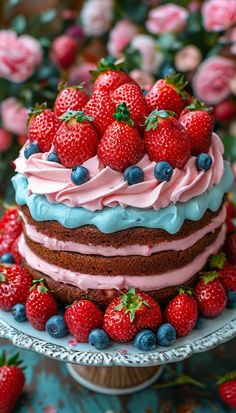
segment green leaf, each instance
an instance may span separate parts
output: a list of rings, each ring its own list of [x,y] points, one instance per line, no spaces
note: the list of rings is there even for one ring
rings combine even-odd
[[[41,14],[40,19],[41,23],[46,24],[47,24],[53,21],[57,14],[57,13],[56,9],[50,9]]]
[[[11,28],[19,34],[20,34],[25,30],[26,26],[26,18],[22,15],[18,15],[13,19],[11,24]]]
[[[213,281],[219,277],[219,273],[215,271],[210,271],[212,272],[206,272],[202,273],[201,277],[203,280],[205,284],[209,284],[208,283]]]
[[[219,379],[216,384],[219,385],[225,383],[225,382],[230,381],[236,379],[236,370],[231,372],[230,372],[223,376],[224,377],[219,378]]]
[[[225,265],[226,261],[226,259],[225,254],[221,252],[222,253],[220,253],[216,255],[212,256],[211,257],[209,261],[209,267],[211,270],[214,269],[223,269]]]

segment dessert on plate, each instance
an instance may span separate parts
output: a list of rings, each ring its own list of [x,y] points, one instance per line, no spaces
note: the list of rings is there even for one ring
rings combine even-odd
[[[15,162],[16,172],[13,182],[23,224],[23,231],[19,243],[19,250],[23,258],[24,267],[28,270],[34,279],[44,278],[47,286],[63,304],[70,304],[81,299],[89,299],[103,309],[123,290],[133,288],[149,295],[160,304],[168,302],[175,294],[177,287],[193,287],[210,256],[217,253],[224,243],[226,231],[224,197],[233,185],[233,177],[229,163],[223,160],[223,145],[220,139],[213,131],[213,118],[210,110],[185,92],[185,84],[178,74],[159,80],[145,96],[137,85],[128,75],[113,64],[111,69],[102,67],[94,84],[93,94],[90,98],[78,87],[66,87],[58,94],[53,111],[39,106],[31,114],[28,130],[28,140]]]

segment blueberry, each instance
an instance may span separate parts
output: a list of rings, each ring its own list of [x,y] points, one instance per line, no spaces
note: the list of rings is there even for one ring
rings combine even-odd
[[[136,166],[130,166],[124,170],[124,180],[127,181],[128,185],[133,185],[138,183],[143,182],[144,178],[144,173],[142,169],[140,167]]]
[[[232,309],[236,308],[236,291],[229,291],[227,295],[228,296],[227,305],[228,308]]]
[[[56,315],[49,318],[46,324],[46,330],[51,337],[57,338],[61,338],[68,334],[68,330],[63,315]]]
[[[165,323],[161,325],[157,331],[156,336],[158,345],[163,346],[171,346],[176,340],[176,331],[174,327],[170,324],[169,323]]]
[[[90,344],[91,345],[95,347],[96,349],[100,350],[108,347],[110,342],[109,338],[106,332],[102,329],[94,329],[90,332],[88,340]]]
[[[40,148],[39,148],[38,144],[34,143],[29,144],[26,148],[25,147],[24,154],[25,158],[28,159],[31,155],[41,152]]]
[[[206,153],[201,153],[201,154],[197,156],[196,161],[196,166],[198,170],[202,170],[206,171],[211,167],[212,163],[212,159],[210,155]]]
[[[3,254],[0,258],[0,263],[7,264],[12,264],[14,263],[14,259],[12,254],[10,253],[7,253]]]
[[[56,152],[53,152],[49,153],[49,154],[47,158],[48,161],[59,163],[59,160],[57,155]]]
[[[15,305],[14,305],[11,311],[13,318],[18,322],[23,322],[27,320],[25,306],[24,304],[17,304]]]
[[[162,181],[170,181],[171,178],[173,173],[173,169],[169,163],[165,161],[161,161],[157,163],[154,169],[154,175],[157,180]]]
[[[140,350],[145,351],[149,351],[154,349],[156,345],[156,337],[154,333],[150,330],[146,329],[145,330],[141,330],[136,336],[134,342],[134,346]]]
[[[87,168],[82,166],[77,166],[72,169],[71,177],[71,181],[76,185],[80,185],[83,184],[89,180],[89,172]]]

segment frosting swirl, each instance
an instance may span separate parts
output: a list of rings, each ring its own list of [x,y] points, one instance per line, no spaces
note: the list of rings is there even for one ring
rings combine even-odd
[[[155,162],[151,162],[146,154],[137,165],[143,169],[144,173],[144,181],[135,185],[130,186],[124,181],[123,174],[103,165],[97,156],[90,159],[83,164],[89,170],[91,179],[82,185],[76,186],[70,181],[71,170],[58,163],[47,161],[48,153],[38,153],[31,156],[28,160],[24,158],[23,148],[18,159],[15,161],[16,171],[25,176],[28,180],[28,189],[30,193],[46,195],[49,202],[56,204],[61,203],[71,207],[82,207],[91,211],[101,210],[105,207],[113,207],[118,205],[122,207],[133,207],[137,208],[158,210],[167,206],[171,203],[185,202],[194,197],[202,194],[213,186],[219,184],[224,172],[224,164],[222,156],[223,152],[223,145],[219,137],[215,133],[212,136],[212,143],[209,153],[213,160],[211,168],[206,172],[197,170],[195,163],[196,157],[190,157],[188,161],[182,170],[176,168],[169,182],[158,182],[154,176],[154,172]]]

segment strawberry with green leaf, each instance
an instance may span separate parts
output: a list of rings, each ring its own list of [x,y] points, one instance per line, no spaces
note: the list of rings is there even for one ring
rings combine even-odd
[[[153,300],[150,296],[142,292],[136,291],[132,287],[129,291],[123,292],[110,303],[106,310],[104,317],[104,329],[113,340],[121,342],[127,342],[132,340],[138,332],[144,329],[150,329],[155,331],[162,321],[162,313],[159,304]]]
[[[84,107],[88,101],[88,95],[84,92],[82,83],[81,85],[73,86],[69,86],[68,87],[66,83],[63,83],[59,84],[59,92],[55,101],[54,107],[54,111],[55,115],[59,118],[62,115],[69,110],[78,111],[82,111]]]
[[[45,152],[49,151],[53,143],[55,135],[60,125],[60,122],[53,111],[48,109],[47,108],[46,104],[36,104],[35,108],[32,108],[28,116],[28,137],[30,142],[37,143],[41,151]]]
[[[200,312],[204,317],[208,318],[212,318],[216,317],[221,314],[221,312],[225,309],[227,302],[227,297],[226,292],[220,281],[220,276],[218,272],[214,271],[209,271],[211,272],[206,272],[201,275],[200,279],[195,287],[194,291],[194,295],[198,303]]]
[[[217,381],[218,388],[218,392],[220,397],[227,405],[233,409],[236,409],[236,371],[232,371],[232,372],[226,374]]]
[[[146,100],[151,110],[157,109],[159,110],[168,110],[174,112],[178,118],[184,106],[184,102],[183,98],[185,94],[184,90],[187,84],[181,74],[172,73],[171,75],[166,75],[165,79],[161,79],[156,82],[150,90],[146,96]]]
[[[236,266],[229,263],[226,258],[225,254],[221,252],[221,253],[218,254],[211,257],[209,261],[209,266],[210,270],[215,270],[216,272],[217,270],[220,275],[220,280],[226,291],[236,291]]]
[[[21,366],[22,362],[19,358],[19,354],[17,354],[8,359],[4,351],[0,357],[0,413],[12,413],[16,403],[22,392],[25,384],[25,377]]]

